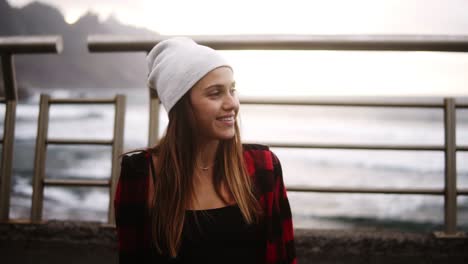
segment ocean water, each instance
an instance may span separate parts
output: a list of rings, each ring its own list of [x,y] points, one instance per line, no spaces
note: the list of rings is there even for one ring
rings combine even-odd
[[[246,106],[241,106],[240,123],[244,142],[292,142],[368,144],[403,144],[442,145],[444,141],[443,134],[443,110],[412,109],[281,106]],[[444,156],[443,152],[419,151],[381,151],[272,148],[281,160],[286,186],[382,187],[411,188],[427,187],[442,188],[444,184]],[[415,231],[430,231],[443,229],[443,196],[407,195],[300,193],[289,192],[295,228],[338,228],[401,229]],[[18,104],[15,140],[10,218],[28,218],[30,214],[34,155],[39,107],[37,97]],[[107,179],[110,175],[111,148],[103,146],[49,146],[47,150],[46,178]],[[48,138],[112,139],[113,108],[109,106],[76,106],[52,105],[50,115]],[[73,219],[106,222],[109,199],[107,188],[88,188],[46,187],[43,214],[44,219]],[[146,146],[148,131],[148,103],[145,95],[128,93],[124,137],[124,149],[129,150]],[[468,152],[458,152],[457,157],[457,180],[459,188],[468,188]],[[468,110],[457,110],[457,145],[468,145]],[[458,196],[458,219],[459,229],[468,230],[468,196]],[[76,95],[65,92],[53,94],[54,97],[72,97]],[[163,112],[160,118],[163,126],[168,122]],[[4,114],[4,108],[0,108],[0,115]]]

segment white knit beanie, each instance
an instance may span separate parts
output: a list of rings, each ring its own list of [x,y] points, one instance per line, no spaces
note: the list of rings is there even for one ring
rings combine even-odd
[[[198,44],[190,38],[184,37],[175,37],[159,42],[149,53],[146,58],[148,64],[149,72],[147,83],[149,88],[156,89],[158,95],[163,105],[168,113],[172,108],[183,96],[187,92],[202,78],[211,71],[219,67],[224,66],[232,68],[224,58],[217,52],[211,48]]]

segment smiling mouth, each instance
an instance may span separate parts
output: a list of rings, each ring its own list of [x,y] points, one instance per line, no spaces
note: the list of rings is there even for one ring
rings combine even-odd
[[[217,118],[217,120],[226,122],[230,122],[234,121],[234,116],[228,116],[230,117],[225,117]]]

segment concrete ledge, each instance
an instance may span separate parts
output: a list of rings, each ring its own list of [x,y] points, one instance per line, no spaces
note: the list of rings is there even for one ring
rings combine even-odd
[[[296,229],[296,241],[298,257],[298,263],[422,263],[468,263],[468,238],[446,239],[436,239],[433,234],[410,233],[390,231],[342,230],[314,230]],[[95,223],[51,221],[43,224],[0,224],[0,262],[4,264],[13,263],[69,263],[101,263],[117,263],[117,250],[116,237],[114,228]]]
[[[445,263],[468,263],[468,238],[452,239],[438,239],[432,234],[414,233],[390,231],[338,230],[296,230],[296,244],[298,252],[299,263]]]

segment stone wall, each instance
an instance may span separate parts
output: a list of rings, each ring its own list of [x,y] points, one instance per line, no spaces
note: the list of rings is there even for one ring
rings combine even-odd
[[[298,263],[413,263],[468,263],[468,238],[446,239],[437,239],[431,234],[408,233],[389,231],[374,231],[316,230],[305,230],[297,229],[295,233],[298,258]],[[59,263],[71,264],[78,263],[95,264],[118,263],[115,231],[112,227],[94,223],[86,223],[51,221],[43,224],[0,224],[0,263],[4,264],[15,263],[46,263],[50,264]]]

